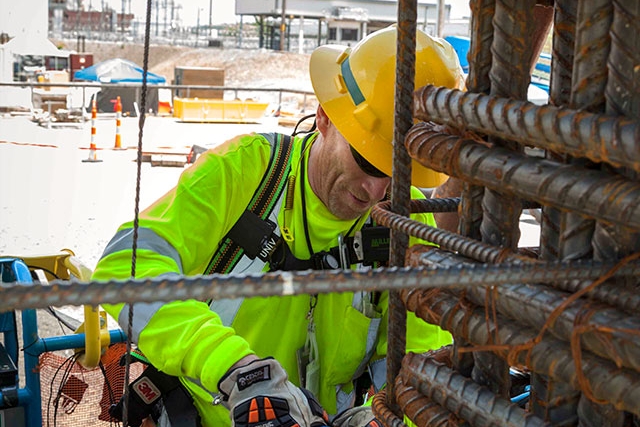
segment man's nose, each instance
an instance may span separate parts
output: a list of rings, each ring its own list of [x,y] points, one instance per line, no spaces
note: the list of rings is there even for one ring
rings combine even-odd
[[[368,176],[364,182],[363,186],[369,195],[372,201],[378,201],[382,200],[385,196],[389,186],[391,182],[391,178],[386,177],[382,178]]]

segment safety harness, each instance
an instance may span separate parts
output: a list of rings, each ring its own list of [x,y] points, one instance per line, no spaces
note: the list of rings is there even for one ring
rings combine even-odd
[[[277,225],[277,215],[282,199],[291,167],[292,142],[290,136],[278,134],[263,136],[273,138],[273,147],[269,165],[247,208],[227,234],[213,256],[206,270],[206,274],[221,273],[230,273],[237,265],[243,255],[252,260],[256,258],[269,265],[269,271],[292,271],[346,268],[353,264],[361,264],[368,266],[388,260],[390,235],[388,227],[377,227],[370,224],[351,236],[342,237],[338,245],[326,251],[313,253],[308,260],[296,258],[283,238]],[[307,139],[309,135],[303,141],[303,150]]]

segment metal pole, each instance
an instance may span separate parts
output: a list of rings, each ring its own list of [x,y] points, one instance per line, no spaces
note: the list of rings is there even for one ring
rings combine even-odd
[[[212,32],[212,0],[209,0],[209,35],[211,38]]]
[[[284,51],[285,44],[284,41],[286,25],[286,0],[282,0],[281,22],[280,27],[280,51]]]
[[[445,1],[443,0],[438,0],[437,9],[437,20],[436,35],[441,38],[443,37],[444,32],[445,10]]]

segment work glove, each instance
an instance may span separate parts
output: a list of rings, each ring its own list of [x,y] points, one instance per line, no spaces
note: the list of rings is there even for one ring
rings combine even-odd
[[[332,423],[332,427],[383,427],[383,424],[374,416],[371,406],[360,406],[354,408],[348,409],[337,416]]]
[[[297,387],[287,380],[287,374],[278,362],[273,357],[254,361],[248,364],[235,369],[225,375],[218,383],[218,388],[223,395],[223,399],[230,411],[230,415],[233,427],[255,427],[267,425],[271,427],[319,427],[328,425],[328,416],[319,403],[310,392],[304,389]]]

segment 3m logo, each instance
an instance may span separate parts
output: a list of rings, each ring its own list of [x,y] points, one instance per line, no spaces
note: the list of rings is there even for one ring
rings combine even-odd
[[[141,398],[146,404],[150,404],[159,398],[161,394],[159,389],[147,378],[143,377],[137,382],[133,386],[134,390]]]

